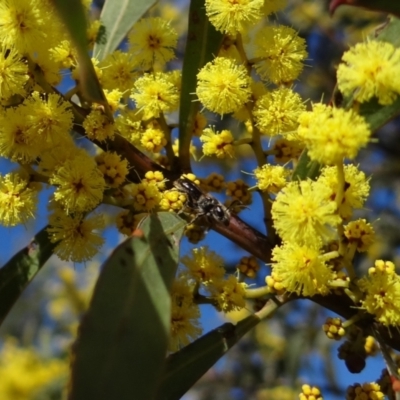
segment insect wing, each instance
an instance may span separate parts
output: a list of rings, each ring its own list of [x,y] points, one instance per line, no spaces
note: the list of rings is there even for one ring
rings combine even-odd
[[[176,188],[180,191],[184,193],[193,198],[194,202],[195,201],[199,200],[203,193],[193,182],[186,178],[182,178],[177,180],[173,183]]]

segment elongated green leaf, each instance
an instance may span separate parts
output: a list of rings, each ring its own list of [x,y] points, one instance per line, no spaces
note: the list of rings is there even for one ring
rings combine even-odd
[[[54,6],[58,12],[60,17],[64,23],[78,52],[80,79],[80,84],[83,95],[90,101],[98,103],[104,106],[109,117],[113,119],[106,99],[97,77],[92,63],[88,53],[87,28],[85,11],[80,0],[52,0]]]
[[[0,270],[0,324],[2,323],[10,310],[25,288],[43,266],[53,253],[53,251],[56,245],[49,241],[48,234],[45,227],[35,236],[29,245],[14,255]]]
[[[384,125],[395,117],[400,114],[400,98],[399,98],[389,106],[380,106],[375,98],[367,103],[363,103],[360,107],[359,113],[364,117],[366,121],[369,125],[372,132],[374,132],[382,126]]]
[[[102,60],[108,54],[114,51],[122,41],[133,26],[153,4],[155,4],[156,0],[107,0],[104,5],[100,17],[101,22],[105,29],[105,40],[95,44],[94,53],[97,59]]]
[[[378,36],[378,40],[384,41],[392,43],[395,47],[400,47],[400,19],[398,18],[392,18],[379,32]],[[397,6],[400,10],[400,3],[398,3]]]
[[[160,213],[147,218],[141,228],[143,236],[130,238],[118,247],[106,262],[96,285],[90,307],[80,326],[77,342],[74,347],[70,400],[108,400],[112,399],[125,400],[139,399],[151,400],[154,396],[162,372],[170,330],[170,288],[175,275],[178,259],[179,243],[185,223],[175,215],[170,213]]]
[[[337,8],[341,5],[349,5],[357,7],[365,8],[369,10],[393,14],[400,17],[400,5],[398,1],[388,0],[331,0],[329,7],[331,14],[333,14]]]
[[[157,400],[179,400],[187,390],[205,373],[234,345],[240,340],[240,338],[254,327],[261,321],[257,316],[249,316],[235,325],[227,323],[203,336],[180,351],[168,357],[164,376],[158,393]]]
[[[310,159],[308,155],[306,150],[304,150],[300,157],[295,169],[292,175],[292,181],[297,180],[304,180],[308,178],[313,179],[313,180],[317,178],[320,172],[321,167],[319,163]]]
[[[183,170],[190,170],[190,155],[189,148],[196,115],[199,109],[199,102],[195,100],[193,93],[195,93],[197,80],[197,75],[200,69],[217,55],[223,39],[222,33],[218,32],[209,22],[205,12],[204,0],[192,0],[190,4],[188,33],[182,72],[182,85],[180,103],[179,136],[179,151],[180,165]]]

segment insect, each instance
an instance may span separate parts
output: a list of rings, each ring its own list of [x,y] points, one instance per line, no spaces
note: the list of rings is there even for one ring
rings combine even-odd
[[[173,182],[173,184],[177,190],[183,193],[187,196],[186,206],[196,214],[194,221],[195,220],[200,217],[206,217],[209,222],[214,222],[221,223],[228,226],[229,224],[231,214],[228,208],[216,199],[207,193],[203,192],[194,182],[186,178],[181,178]]]

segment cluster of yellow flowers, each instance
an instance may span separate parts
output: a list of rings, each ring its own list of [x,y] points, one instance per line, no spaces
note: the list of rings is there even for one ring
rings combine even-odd
[[[390,262],[378,261],[367,277],[358,280],[352,265],[355,252],[365,252],[374,240],[374,229],[364,219],[352,220],[353,211],[362,208],[369,194],[369,180],[356,164],[348,164],[370,140],[371,129],[355,107],[347,110],[316,102],[308,111],[303,98],[294,91],[293,84],[302,71],[307,55],[305,41],[294,29],[277,24],[259,27],[257,32],[250,35],[252,29],[262,18],[285,8],[285,0],[261,0],[243,1],[205,0],[206,14],[216,29],[231,39],[215,58],[198,71],[196,94],[204,110],[223,116],[229,114],[243,124],[245,132],[240,136],[226,128],[221,131],[208,125],[204,112],[197,113],[192,135],[201,139],[203,155],[223,159],[236,157],[239,146],[251,146],[258,167],[252,172],[257,184],[251,189],[242,181],[224,183],[222,177],[212,175],[200,183],[209,190],[226,189],[232,201],[239,200],[246,205],[251,203],[251,191],[256,189],[261,195],[270,233],[275,230],[283,242],[273,249],[271,275],[266,278],[266,292],[304,296],[325,295],[339,286],[351,293],[355,306],[375,316],[376,320],[388,326],[400,326],[400,279]],[[84,134],[91,143],[102,144],[118,135],[166,167],[171,166],[179,146],[172,143],[173,115],[178,110],[181,88],[180,70],[166,71],[166,63],[174,58],[179,34],[163,18],[144,18],[135,25],[128,37],[129,47],[126,52],[117,50],[98,61],[93,54],[93,64],[114,119],[109,119],[101,105],[88,103],[79,91],[79,68],[76,51],[48,0],[7,0],[0,2],[0,155],[18,164],[20,169],[0,177],[0,222],[7,227],[25,223],[35,215],[41,182],[55,187],[50,201],[49,238],[56,245],[55,252],[61,259],[80,262],[92,259],[105,241],[99,234],[105,223],[101,213],[90,214],[103,202],[123,208],[115,223],[121,233],[132,234],[138,222],[138,214],[162,210],[179,211],[185,207],[186,196],[174,190],[166,190],[166,179],[160,171],[149,171],[137,184],[128,180],[132,166],[118,154],[92,146],[89,151],[70,135],[72,129]],[[247,288],[240,277],[226,276],[222,258],[202,246],[181,260],[188,269],[177,276],[172,295],[172,349],[177,349],[200,335],[198,302],[208,302],[223,312],[244,308]],[[400,51],[391,44],[370,40],[346,51],[337,73],[339,89],[357,105],[374,97],[383,105],[391,104],[400,94]],[[317,179],[289,179],[303,150],[307,151],[309,158],[322,166]],[[78,85],[63,95],[56,89],[66,70]],[[93,47],[101,25],[96,19],[88,28],[88,41]],[[318,390],[306,387],[301,398],[321,398]],[[253,263],[249,276],[255,276],[257,269]],[[84,5],[89,13],[90,1],[85,0]],[[203,236],[196,232],[196,241]],[[199,295],[199,287],[206,295]]]

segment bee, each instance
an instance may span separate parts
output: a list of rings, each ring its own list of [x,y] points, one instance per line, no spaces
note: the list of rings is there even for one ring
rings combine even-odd
[[[215,198],[201,190],[195,183],[188,179],[183,177],[173,182],[174,187],[179,191],[186,195],[187,199],[186,206],[195,213],[195,220],[200,217],[204,217],[211,223],[215,222],[224,224],[228,227],[231,214],[228,208]]]

